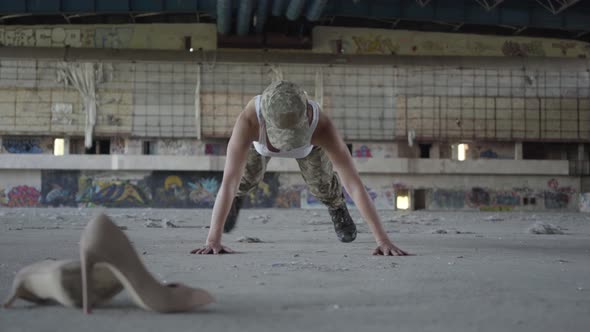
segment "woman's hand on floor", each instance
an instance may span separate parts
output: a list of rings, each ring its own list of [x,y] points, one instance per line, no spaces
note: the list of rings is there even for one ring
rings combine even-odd
[[[408,253],[399,248],[389,241],[386,242],[380,243],[379,243],[378,247],[373,251],[373,255],[394,256],[405,256],[409,255]]]
[[[214,244],[210,243],[203,247],[195,249],[190,252],[192,254],[228,254],[234,253],[235,252],[231,249],[222,245],[221,244],[221,243]]]

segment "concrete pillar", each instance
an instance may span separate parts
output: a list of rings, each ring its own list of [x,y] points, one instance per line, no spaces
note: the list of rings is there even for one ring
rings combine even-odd
[[[392,158],[399,158],[399,144],[401,144],[397,142],[393,142],[392,145],[391,154],[392,152]]]
[[[523,158],[523,143],[521,142],[515,142],[514,149],[514,159],[517,160],[522,160]]]
[[[586,158],[585,144],[581,143],[579,143],[578,146],[577,160],[585,160]]]
[[[433,142],[430,148],[430,158],[433,159],[440,159],[440,154],[441,156],[440,149],[440,143],[436,142]]]

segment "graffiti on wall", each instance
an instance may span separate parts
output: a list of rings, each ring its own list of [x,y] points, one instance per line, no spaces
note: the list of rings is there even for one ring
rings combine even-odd
[[[75,206],[187,208],[212,208],[222,180],[222,172],[159,171],[149,172],[101,172],[91,171],[85,172],[65,170],[49,170],[41,172],[41,190],[34,184],[8,185],[0,189],[0,206],[6,207],[61,206]],[[551,209],[569,209],[579,197],[580,210],[590,212],[590,193],[580,194],[570,186],[561,184],[558,179],[549,179],[546,188],[515,187],[507,190],[500,190],[483,187],[474,187],[470,189],[458,189],[436,188],[427,191],[428,209],[464,209],[484,211],[509,211],[531,205],[538,205],[542,208]],[[268,172],[263,179],[245,198],[244,207],[265,208],[326,208],[323,204],[311,194],[307,186],[301,183],[291,184],[289,175],[284,179],[282,173]],[[376,207],[380,209],[394,209],[396,193],[412,191],[412,187],[400,182],[365,187]],[[351,197],[344,191],[346,204],[351,208],[355,206]]]
[[[394,149],[393,144],[366,143],[360,143],[358,144],[353,144],[353,149],[352,153],[353,157],[358,158],[393,158],[394,153]]]
[[[367,53],[390,54],[396,54],[399,50],[399,45],[395,44],[392,39],[378,35],[376,36],[367,37],[363,36],[351,36],[354,43],[354,52],[362,54]]]
[[[153,172],[151,181],[154,194],[154,205],[157,207],[170,208],[168,207],[181,208],[212,208],[221,182],[221,172]]]
[[[6,26],[0,27],[0,46],[33,47],[63,47],[106,48],[111,49],[128,48],[177,49],[184,49],[182,41],[185,36],[191,37],[192,46],[196,49],[212,50],[216,48],[215,24],[166,24],[165,28],[160,24],[139,25],[135,26],[123,25],[102,25],[27,26]]]
[[[435,209],[462,209],[464,208],[477,209],[481,211],[511,211],[515,208],[527,205],[536,205],[538,201],[543,201],[546,209],[565,209],[570,208],[576,194],[576,190],[569,186],[561,186],[556,178],[548,181],[548,189],[544,190],[536,190],[526,187],[516,187],[509,190],[497,190],[479,187],[473,187],[470,191],[459,190],[437,189],[433,190],[431,200],[430,208]]]
[[[377,209],[394,209],[394,201],[393,201],[395,189],[390,186],[382,188],[384,190],[377,191],[367,186],[364,186]],[[325,205],[319,200],[305,187],[301,192],[300,196],[302,208],[325,208]],[[355,207],[355,204],[351,196],[347,193],[345,189],[342,189],[345,199],[345,201],[348,207]]]
[[[205,155],[221,156],[226,154],[226,146],[225,144],[217,143],[206,143],[205,146]]]
[[[560,186],[558,179],[552,179],[547,182],[548,189],[543,194],[543,198],[546,209],[561,209],[569,207],[571,201],[573,196],[577,191],[571,187],[567,186]]]
[[[45,152],[49,147],[43,145],[42,139],[38,138],[16,138],[4,137],[2,141],[3,148],[6,152],[10,153],[19,154],[41,154]]]
[[[545,56],[546,54],[541,41],[521,42],[508,40],[503,43],[502,50],[503,55],[508,56],[519,56],[523,57],[528,56]]]
[[[125,139],[122,137],[112,137],[110,141],[110,154],[121,154],[119,155],[125,154]]]
[[[490,195],[487,190],[478,187],[474,187],[467,195],[468,199],[468,204],[471,206],[477,207],[482,206],[489,206],[491,202]]]
[[[462,209],[466,208],[475,209],[482,211],[511,211],[516,207],[521,205],[521,196],[515,191],[498,191],[479,187],[475,187],[468,191],[460,190],[437,189],[433,190],[432,197],[431,208],[436,209]]]
[[[148,185],[148,181],[147,177],[139,178],[119,177],[116,173],[108,174],[97,175],[87,174],[82,174],[78,180],[78,191],[76,195],[76,202],[87,206],[124,207],[142,207],[151,205],[151,191]]]
[[[566,40],[544,38],[522,37],[487,36],[463,34],[456,34],[433,32],[418,32],[414,31],[336,27],[318,26],[313,29],[313,52],[318,53],[372,54],[393,55],[419,55],[462,56],[517,56],[584,57],[590,56],[590,43]]]
[[[39,205],[40,194],[39,190],[31,186],[25,185],[21,185],[10,188],[5,188],[7,189],[0,188],[0,206],[7,207],[34,207]]]
[[[373,158],[371,150],[367,145],[361,145],[359,148],[354,150],[353,155],[354,157],[359,158]]]
[[[161,139],[156,142],[155,150],[155,154],[164,155],[183,155],[187,156],[196,154],[196,141],[192,140],[184,139]]]
[[[498,154],[494,151],[491,149],[487,149],[487,150],[480,152],[479,158],[480,157],[481,158],[494,159],[498,159]]]
[[[590,211],[590,193],[582,193],[580,194],[579,205],[579,211],[589,213]]]
[[[76,198],[76,194],[78,191],[78,180],[80,176],[80,171],[64,171],[46,170],[42,172],[41,203],[47,206],[51,206],[55,207],[62,206],[77,206]]]
[[[0,44],[4,46],[15,46],[30,47],[34,46],[43,47],[65,47],[63,46],[80,47],[85,46],[83,39],[82,32],[87,33],[86,31],[76,28],[65,28],[61,27],[47,28],[19,27],[5,27],[0,30]]]

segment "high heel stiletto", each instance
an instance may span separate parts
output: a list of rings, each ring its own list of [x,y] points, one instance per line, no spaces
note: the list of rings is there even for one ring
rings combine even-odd
[[[205,290],[189,287],[182,284],[175,284],[161,285],[146,269],[127,237],[106,215],[101,214],[87,225],[82,235],[80,243],[80,256],[82,264],[82,288],[84,313],[90,313],[91,305],[89,298],[89,290],[93,288],[92,280],[89,276],[94,266],[106,266],[112,271],[130,294],[133,300],[137,305],[146,310],[166,313],[186,311],[213,302],[212,296]]]
[[[10,295],[3,305],[4,309],[10,307],[16,299],[21,299],[38,304],[45,304],[51,302],[56,302],[68,307],[81,307],[83,302],[81,278],[81,265],[79,261],[69,260],[46,260],[29,265],[23,268],[16,274]],[[93,280],[89,293],[89,302],[95,305],[110,299],[122,290],[123,286],[110,270],[105,267],[95,266],[91,271],[90,275]]]

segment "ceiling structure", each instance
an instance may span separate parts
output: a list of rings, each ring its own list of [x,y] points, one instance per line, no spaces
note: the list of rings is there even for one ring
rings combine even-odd
[[[313,27],[317,25],[377,28],[409,30],[563,38],[590,41],[590,0],[232,0],[29,0],[0,0],[0,24],[9,25],[165,23],[217,23],[221,43],[225,42],[229,46],[245,46],[253,40],[256,46],[271,46],[275,43],[280,47],[280,39],[308,41]],[[300,45],[309,45],[307,41]]]

